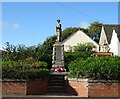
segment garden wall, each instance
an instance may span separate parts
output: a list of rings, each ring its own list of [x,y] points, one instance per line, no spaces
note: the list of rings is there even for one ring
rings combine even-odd
[[[118,82],[106,82],[92,81],[82,80],[78,79],[78,80],[73,79],[69,79],[67,82],[66,80],[67,84],[67,91],[68,93],[82,97],[120,97],[120,83]]]
[[[70,79],[66,80],[66,92],[72,95],[74,95],[82,97],[120,97],[120,83],[118,82],[104,82],[92,81],[77,79],[78,80],[74,79]],[[26,81],[24,80],[19,81],[15,80],[5,80],[3,81],[2,82],[2,93],[5,94],[14,94],[31,95],[35,95],[46,94],[47,92],[47,81],[43,80]]]
[[[38,80],[30,81],[20,80],[22,81],[12,80],[6,80],[2,81],[2,93],[5,94],[17,94],[28,95],[35,94],[33,95],[41,94],[45,94],[47,91],[47,81],[43,80]]]

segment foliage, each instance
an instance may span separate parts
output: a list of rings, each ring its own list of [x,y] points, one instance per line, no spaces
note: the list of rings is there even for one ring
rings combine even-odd
[[[81,53],[82,51],[82,53],[85,52],[83,53],[89,52],[91,54],[93,52],[93,48],[95,48],[95,46],[91,43],[86,43],[82,44],[78,44],[77,46],[74,46],[74,51],[77,52]]]
[[[86,43],[82,44],[78,44],[78,45],[74,47],[74,52],[71,52],[65,53],[64,57],[65,59],[65,66],[68,72],[68,64],[72,61],[76,60],[78,58],[82,58],[87,59],[85,58],[90,57],[93,52],[94,52],[93,49],[95,46],[91,43]]]
[[[25,60],[27,58],[32,56],[33,54],[34,56],[34,52],[35,46],[25,47],[25,45],[20,45],[20,44],[16,46],[13,45],[8,42],[6,44],[6,50],[5,48],[6,52],[3,56],[2,59],[6,61],[14,61]]]
[[[45,62],[36,62],[32,63],[32,68],[36,69],[37,68],[46,68],[48,64]]]
[[[49,70],[44,67],[45,68],[35,68],[37,69],[31,68],[32,64],[28,63],[28,65],[26,62],[26,64],[23,62],[8,61],[2,61],[2,78],[5,79],[43,79],[47,77],[49,73]],[[44,62],[41,62],[41,64],[48,65]]]
[[[48,63],[49,64],[48,68],[50,68],[50,66],[52,62],[51,63],[52,59],[52,45],[48,46],[51,47],[51,51],[50,48],[46,48],[48,50],[45,50],[45,45],[47,47],[48,45],[47,44],[41,45],[39,44],[36,46],[25,47],[24,45],[19,45],[15,46],[11,44],[8,42],[6,44],[6,53],[3,55],[2,60],[5,61],[19,61],[27,65],[29,65],[30,62],[44,61]]]
[[[30,65],[25,62],[26,60],[27,62],[27,59],[31,58],[33,62],[38,61],[44,61],[48,63],[48,68],[51,68],[52,64],[52,55],[53,45],[55,42],[57,38],[57,36],[55,35],[52,36],[47,38],[43,43],[44,44],[38,44],[37,46],[33,46],[27,47],[24,45],[20,45],[20,44],[16,46],[11,44],[8,42],[6,43],[6,47],[5,47],[6,52],[2,57],[3,61],[21,61],[23,64],[23,61],[26,65]],[[87,34],[93,38],[94,37],[96,36],[94,35],[101,33],[99,32],[101,25],[101,23],[97,22],[93,22],[89,28],[83,29],[85,28],[75,27],[70,27],[63,30],[63,37],[62,35],[63,40],[65,39],[73,33],[79,30],[81,30],[85,32]]]
[[[95,46],[94,47],[92,43],[86,43],[84,44],[78,44],[78,45],[74,47],[74,52],[69,52],[64,54],[65,62],[65,67],[67,70],[68,72],[68,64],[72,61],[76,60],[78,58],[82,58],[87,59],[85,58],[90,57],[93,52],[94,52],[93,49]]]
[[[90,57],[86,59],[78,58],[77,60],[73,61],[69,64],[69,70],[71,74],[72,77],[83,78],[87,78],[97,80],[120,80],[120,57]]]
[[[41,47],[42,47],[43,51],[43,53],[47,53],[51,54],[52,53],[52,49],[53,45],[55,42],[57,38],[57,36],[55,35],[53,36],[52,36],[46,39],[46,41],[44,41],[44,42]]]
[[[4,67],[3,69],[3,73],[2,78],[5,79],[46,79],[44,78],[48,77],[49,71],[48,69],[38,69],[24,70],[20,70],[12,69],[6,70]]]
[[[21,70],[21,69],[26,69],[25,65],[23,68],[21,68],[22,66],[20,65],[23,65],[19,63],[21,62],[12,61],[2,61],[2,68],[5,69],[3,68],[8,69],[17,69]]]
[[[99,42],[100,32],[101,34],[102,23],[96,22],[95,22],[91,23],[91,24],[88,28],[88,34],[91,38],[97,42]]]

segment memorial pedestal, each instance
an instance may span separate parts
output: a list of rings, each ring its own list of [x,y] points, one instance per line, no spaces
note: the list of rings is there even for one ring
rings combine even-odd
[[[60,42],[56,42],[53,46],[53,51],[52,64],[52,68],[56,68],[63,67],[64,69],[64,45]]]

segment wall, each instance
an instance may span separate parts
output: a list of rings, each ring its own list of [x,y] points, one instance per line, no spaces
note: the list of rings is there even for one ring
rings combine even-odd
[[[6,80],[8,81],[3,81],[2,84],[2,93],[5,94],[20,94],[25,95],[28,94],[26,95],[35,94],[45,94],[47,91],[47,81],[42,80],[28,81],[22,81],[10,80]]]
[[[6,80],[8,81],[3,81],[2,84],[2,93],[5,94],[25,94],[26,92],[26,82],[24,81],[12,81]]]
[[[87,80],[82,80],[76,79],[78,80],[72,79],[73,80],[68,79],[70,80],[66,80],[66,92],[72,94],[70,95],[74,95],[82,97],[120,97],[120,83],[116,82],[111,82],[109,83],[105,82],[99,83],[101,82],[96,82],[92,81],[90,82]],[[47,81],[41,80],[38,80],[34,81],[3,81],[2,84],[2,93],[5,94],[14,94],[31,95],[35,95],[46,94],[47,90]]]
[[[71,94],[74,95],[82,97],[88,97],[88,83],[83,81],[78,82],[80,81],[67,81],[67,86],[66,91]]]
[[[93,82],[95,81],[92,82],[79,80],[77,81],[73,80],[69,80],[65,83],[67,83],[67,92],[69,92],[71,94],[76,95],[82,97],[120,97],[120,83],[117,82],[111,83],[102,82],[104,83]]]
[[[120,96],[120,88],[119,90],[120,86],[120,83],[89,83],[88,94],[89,97],[116,97]]]
[[[33,95],[37,94],[35,95],[40,94],[45,94],[47,91],[47,81],[42,81],[44,80],[38,81],[40,80],[36,81],[33,81],[27,82],[27,87],[26,94],[30,95],[31,94],[35,94]]]

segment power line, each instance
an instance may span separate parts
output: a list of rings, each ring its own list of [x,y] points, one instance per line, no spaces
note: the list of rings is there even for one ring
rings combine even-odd
[[[83,12],[81,12],[81,11],[71,7],[63,4],[61,3],[56,2],[56,4],[60,5],[61,6],[65,7],[74,11],[80,14],[88,17],[94,20],[99,21],[99,20],[94,17],[90,16]]]

